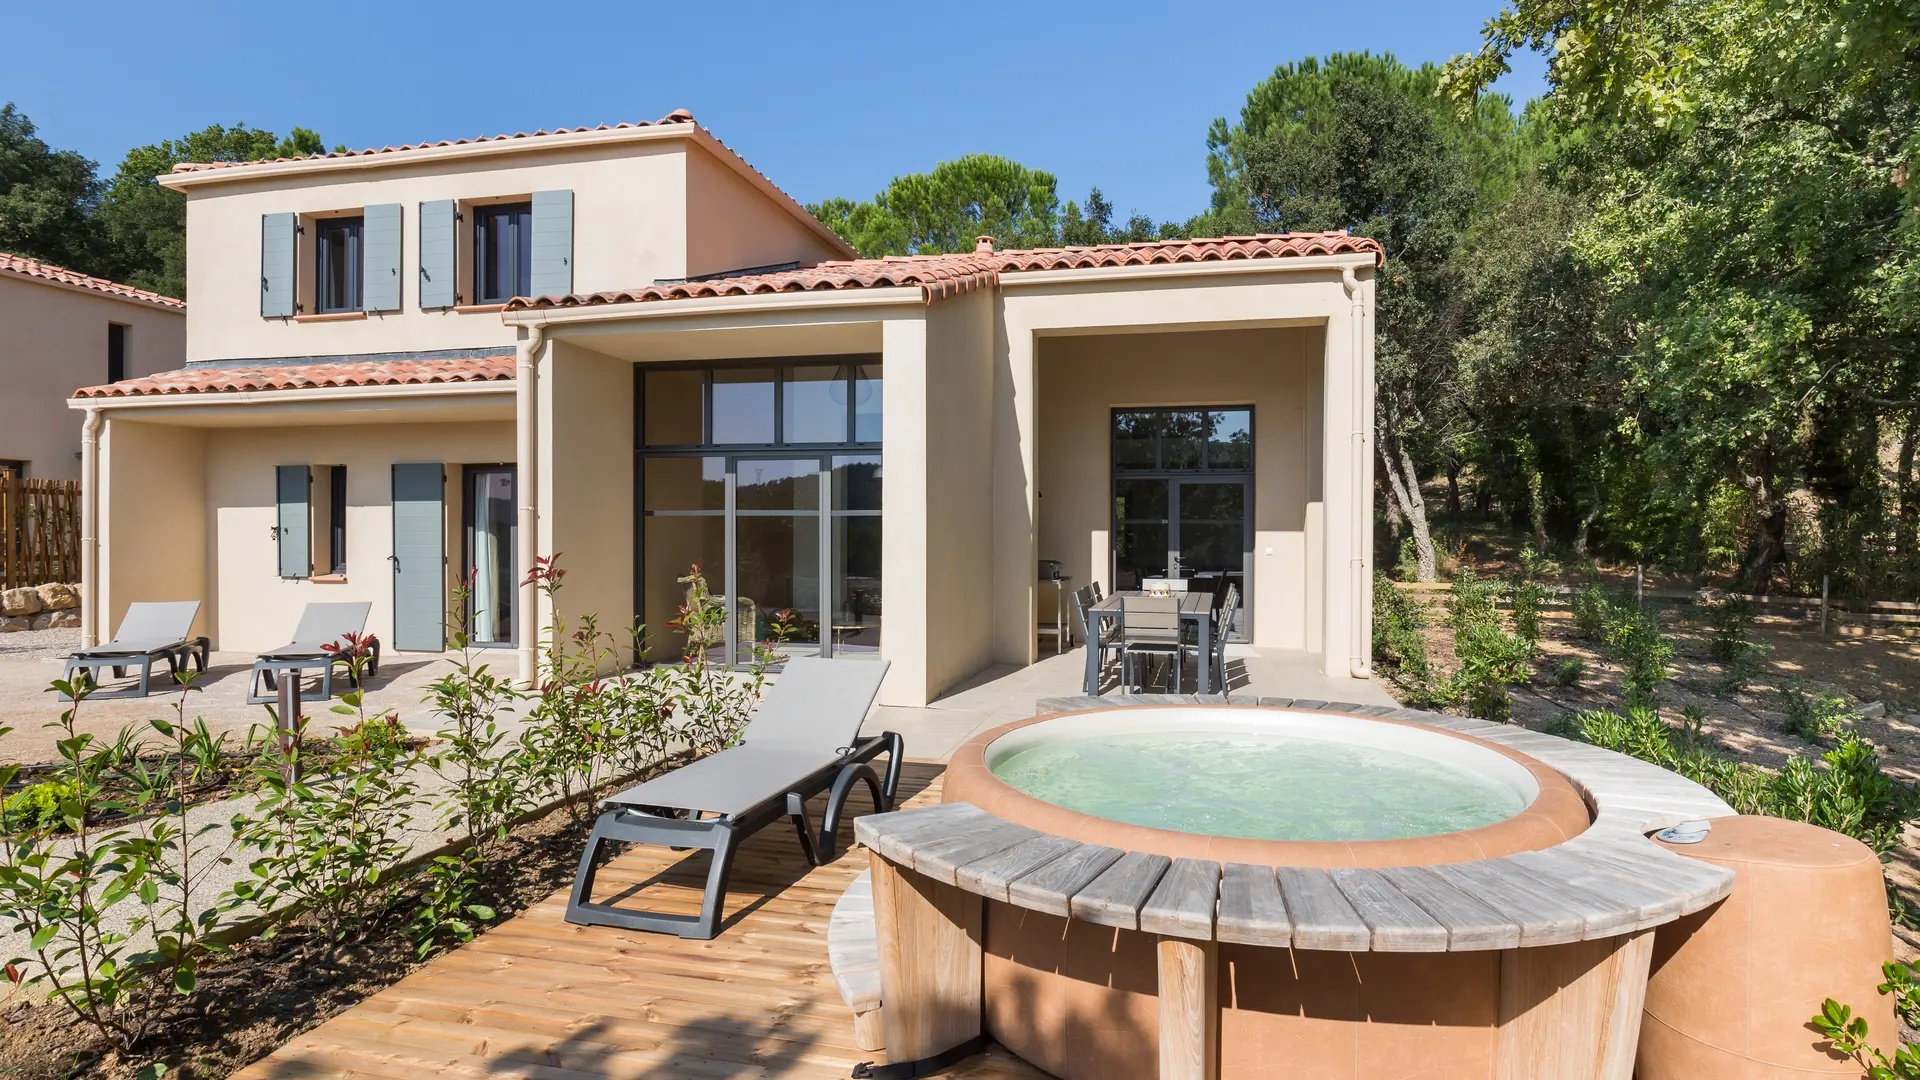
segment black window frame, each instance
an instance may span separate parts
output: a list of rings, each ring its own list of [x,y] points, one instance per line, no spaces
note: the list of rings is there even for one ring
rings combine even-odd
[[[317,219],[315,223],[315,269],[314,302],[316,314],[343,314],[364,312],[364,217],[357,215]],[[332,233],[347,233],[344,256],[345,288],[348,295],[343,297],[331,297],[332,271]]]
[[[477,305],[500,304],[531,293],[531,257],[533,222],[531,201],[488,204],[471,207],[473,248],[472,253],[473,303]],[[506,295],[490,295],[486,289],[489,277],[485,272],[488,245],[502,238],[507,241],[514,270],[512,289]],[[498,219],[507,218],[510,226],[502,231],[497,226]]]
[[[108,328],[107,371],[107,382],[112,383],[127,379],[126,354],[127,324],[109,322]]]

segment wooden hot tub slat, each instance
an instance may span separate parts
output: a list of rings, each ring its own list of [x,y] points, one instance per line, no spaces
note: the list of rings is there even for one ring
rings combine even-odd
[[[1167,856],[1127,851],[1083,890],[1073,896],[1070,902],[1070,916],[1089,922],[1128,929],[1139,929],[1139,910],[1150,896],[1172,862]]]
[[[1229,864],[1223,867],[1216,931],[1218,940],[1223,942],[1272,947],[1286,947],[1292,944],[1292,924],[1272,867],[1243,864]]]
[[[1175,859],[1139,912],[1139,929],[1145,932],[1197,940],[1212,940],[1221,866],[1215,862],[1191,859]]]
[[[1451,938],[1448,927],[1402,892],[1376,868],[1340,868],[1329,871],[1333,881],[1371,931],[1370,947],[1374,951],[1439,952],[1448,950]]]
[[[1040,833],[1004,850],[959,867],[954,883],[967,890],[997,900],[1008,901],[1010,884],[1025,874],[1043,867],[1068,852],[1084,845],[1069,838]]]
[[[1520,927],[1510,919],[1479,901],[1472,895],[1433,873],[1428,867],[1384,867],[1378,872],[1405,896],[1431,915],[1447,929],[1450,951],[1499,950],[1519,947],[1521,935]]]
[[[1060,856],[1011,882],[1007,891],[1007,900],[1021,907],[1059,916],[1069,916],[1071,899],[1122,857],[1123,851],[1100,845],[1080,844],[1076,842],[1075,846]]]
[[[1326,870],[1313,868],[1278,867],[1275,873],[1292,923],[1293,945],[1299,948],[1335,951],[1368,951],[1372,940],[1372,931]]]

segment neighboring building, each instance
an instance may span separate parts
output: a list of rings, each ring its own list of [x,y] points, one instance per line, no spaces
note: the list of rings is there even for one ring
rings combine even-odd
[[[0,253],[0,470],[34,478],[75,479],[81,475],[81,425],[64,403],[77,385],[139,377],[181,367],[185,363],[186,307],[182,301],[23,257]]]
[[[1054,600],[1035,580],[1038,559],[1060,559],[1073,579],[1122,587],[1171,570],[1241,583],[1248,602],[1236,631],[1257,646],[1312,652],[1331,676],[1365,674],[1369,650],[1373,278],[1378,244],[1339,233],[1023,251],[865,260],[682,111],[660,121],[222,166],[183,166],[161,182],[187,194],[191,314],[187,371],[80,390],[71,403],[98,435],[97,548],[88,552],[90,635],[112,623],[130,600],[197,597],[217,648],[245,650],[279,644],[308,600],[369,600],[387,648],[438,652],[453,583],[474,581],[463,617],[476,639],[517,649],[523,676],[551,611],[523,578],[534,556],[561,553],[563,615],[595,614],[603,632],[644,622],[661,657],[681,648],[671,626],[696,561],[732,612],[722,659],[790,611],[795,650],[891,659],[883,702],[917,706],[992,663],[1031,663]]]

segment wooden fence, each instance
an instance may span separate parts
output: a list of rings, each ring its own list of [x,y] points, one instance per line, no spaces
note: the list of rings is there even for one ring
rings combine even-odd
[[[81,575],[80,558],[81,492],[80,481],[25,479],[11,472],[0,472],[0,588],[15,588],[51,582],[79,582]]]

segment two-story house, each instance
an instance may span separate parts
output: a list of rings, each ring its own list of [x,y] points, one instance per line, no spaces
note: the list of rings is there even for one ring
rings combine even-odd
[[[729,662],[784,622],[788,651],[891,659],[883,702],[918,706],[988,665],[1036,659],[1036,623],[1053,620],[1052,588],[1035,581],[1038,560],[1057,559],[1072,580],[1124,587],[1169,574],[1248,598],[1231,632],[1256,647],[1305,651],[1331,676],[1364,675],[1369,652],[1372,282],[1379,246],[1339,233],[1020,251],[864,259],[684,112],[654,122],[179,169],[161,181],[187,195],[191,308],[185,371],[79,390],[89,478],[87,636],[96,637],[135,599],[197,598],[216,647],[242,651],[281,642],[307,600],[371,600],[371,627],[392,651],[440,652],[450,610],[477,640],[517,650],[523,677],[552,611],[523,577],[536,556],[557,554],[568,573],[556,603],[569,620],[592,612],[604,631],[645,624],[657,659],[683,648],[671,623],[697,562],[730,614],[717,654]]]

